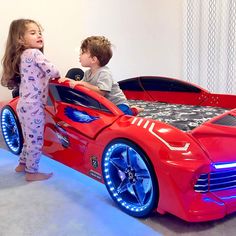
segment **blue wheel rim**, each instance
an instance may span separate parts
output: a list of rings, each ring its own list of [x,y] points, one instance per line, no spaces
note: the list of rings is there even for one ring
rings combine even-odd
[[[2,110],[1,124],[2,132],[4,139],[6,143],[10,150],[14,153],[19,153],[21,147],[19,130],[18,129],[17,122],[15,117],[11,110],[6,108]]]
[[[129,212],[142,212],[146,210],[152,203],[153,195],[153,184],[151,176],[148,168],[142,157],[140,155],[134,148],[124,143],[117,143],[110,146],[105,155],[103,164],[104,174],[104,179],[106,183],[108,189],[112,196],[114,200]]]

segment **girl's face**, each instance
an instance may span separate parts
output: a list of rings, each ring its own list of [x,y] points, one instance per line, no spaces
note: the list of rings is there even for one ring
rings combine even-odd
[[[34,48],[39,49],[43,48],[44,44],[43,38],[42,35],[41,30],[37,24],[33,23],[28,23],[26,26],[27,29],[23,37],[23,39],[21,39],[22,43],[24,44],[25,48]]]

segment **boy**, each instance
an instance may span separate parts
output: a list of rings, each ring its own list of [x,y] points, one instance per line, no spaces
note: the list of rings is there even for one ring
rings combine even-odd
[[[83,41],[81,45],[80,62],[83,67],[87,67],[89,68],[85,73],[83,79],[80,81],[71,81],[70,83],[71,87],[78,85],[84,86],[100,94],[105,97],[112,102],[122,111],[126,114],[131,115],[136,115],[143,110],[142,108],[132,107],[131,109],[126,98],[123,92],[120,88],[118,83],[114,80],[110,71],[108,67],[106,66],[112,57],[113,54],[111,48],[111,44],[109,40],[103,36],[92,36],[87,38]]]

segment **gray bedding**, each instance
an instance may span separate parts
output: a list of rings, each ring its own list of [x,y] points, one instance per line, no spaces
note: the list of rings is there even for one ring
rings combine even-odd
[[[164,122],[172,125],[183,131],[187,131],[191,130],[208,120],[227,111],[226,109],[207,106],[203,107],[204,106],[183,105],[175,104],[171,104],[156,102],[151,102],[140,100],[129,100],[130,106],[136,106],[144,108],[144,112],[142,112],[137,116],[141,117],[150,118]]]

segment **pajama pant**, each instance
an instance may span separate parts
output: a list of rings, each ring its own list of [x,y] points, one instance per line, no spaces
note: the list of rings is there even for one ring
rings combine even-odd
[[[20,99],[17,105],[17,113],[21,126],[24,140],[23,147],[19,160],[20,164],[25,164],[25,171],[29,173],[36,173],[38,172],[40,157],[41,156],[44,139],[43,140],[45,119],[44,106],[43,104],[35,102],[25,102]]]

